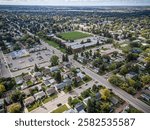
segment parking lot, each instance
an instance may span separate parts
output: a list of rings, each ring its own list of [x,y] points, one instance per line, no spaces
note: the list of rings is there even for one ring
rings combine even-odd
[[[35,53],[30,53],[30,56],[24,57],[17,59],[12,59],[11,55],[9,54],[5,55],[7,62],[10,68],[11,72],[22,71],[24,69],[30,69],[30,67],[32,67],[36,64],[40,66],[43,66],[41,65],[47,63],[47,65],[50,65],[50,62],[49,61],[51,57],[53,52],[50,50],[41,50],[43,51],[33,52]]]

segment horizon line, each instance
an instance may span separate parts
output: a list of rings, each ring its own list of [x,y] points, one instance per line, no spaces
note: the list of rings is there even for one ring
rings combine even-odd
[[[99,7],[104,6],[102,7],[107,6],[112,7],[115,6],[119,6],[121,7],[126,6],[127,6],[131,7],[129,6],[134,7],[141,7],[146,6],[144,7],[149,7],[150,5],[48,5],[42,4],[44,5],[40,4],[42,5],[36,4],[31,5],[33,4],[25,4],[27,5],[23,4],[0,4],[0,6],[55,6],[53,7],[57,6],[64,7],[62,6],[71,7],[80,7],[78,6],[83,7],[92,7],[90,6],[95,7]]]

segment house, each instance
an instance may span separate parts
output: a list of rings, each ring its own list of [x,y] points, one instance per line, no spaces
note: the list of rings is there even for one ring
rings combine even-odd
[[[41,91],[35,94],[34,95],[35,99],[38,100],[44,98],[46,96],[45,92]]]
[[[27,82],[30,81],[32,78],[32,76],[30,75],[26,75],[22,78]]]
[[[49,97],[50,96],[56,93],[56,91],[54,87],[50,87],[52,88],[48,88],[46,91],[46,93]]]
[[[13,102],[12,101],[10,97],[11,96],[7,96],[4,100],[5,100],[6,104],[9,105]]]
[[[51,78],[51,77],[47,75],[44,77],[41,78],[45,81],[46,80],[52,79]]]
[[[72,83],[71,79],[67,78],[68,79],[63,80],[63,82],[56,85],[55,86],[57,90],[63,90],[66,86],[70,86]]]
[[[131,73],[126,74],[126,78],[133,78],[138,75],[136,74],[138,73],[133,72],[129,72]]]
[[[42,72],[42,74],[46,76],[46,75],[50,74],[50,68],[49,67],[45,67]]]
[[[96,100],[100,100],[101,99],[101,95],[98,91],[95,95]]]
[[[142,90],[142,93],[148,96],[150,96],[150,90]]]
[[[35,101],[34,97],[32,96],[29,97],[24,100],[24,106],[27,106],[25,107],[32,105]]]
[[[79,77],[82,79],[86,76],[81,72],[78,72],[77,75]]]
[[[26,83],[23,83],[21,86],[21,90],[23,90],[27,88],[28,87]]]
[[[62,82],[63,83],[56,84],[55,87],[57,90],[63,90],[65,88],[66,84]]]
[[[31,94],[29,89],[26,89],[22,91],[26,96],[30,96]]]
[[[70,86],[72,83],[71,79],[67,78],[68,79],[63,80],[63,82],[65,85],[66,86]]]
[[[72,62],[64,62],[63,64],[66,68],[70,68],[72,64],[70,63]]]
[[[42,90],[42,86],[41,85],[37,85],[35,86],[34,86],[30,88],[31,90],[35,89],[39,89],[37,90],[40,91]]]
[[[52,67],[50,68],[50,72],[54,72],[59,71],[59,67],[57,66]]]
[[[83,103],[79,103],[75,105],[74,110],[78,113],[83,110],[84,110],[84,106]]]
[[[35,72],[34,71],[33,76],[38,78],[42,77],[42,73],[40,72]]]
[[[51,84],[48,80],[44,80],[46,81],[43,81],[44,85],[47,87],[51,85]]]
[[[84,99],[83,102],[86,106],[87,104],[89,99],[90,101],[91,97],[88,97]]]
[[[51,85],[57,82],[53,79],[49,79],[51,80],[47,80],[49,81]]]
[[[18,77],[16,77],[15,80],[16,84],[19,85],[23,84],[24,81],[22,77],[20,76]]]
[[[4,99],[0,99],[0,113],[4,113]]]
[[[110,100],[113,104],[113,105],[117,105],[119,101],[116,97],[111,97]]]
[[[145,94],[141,94],[141,97],[146,100],[149,101],[150,101],[150,96],[149,96]]]

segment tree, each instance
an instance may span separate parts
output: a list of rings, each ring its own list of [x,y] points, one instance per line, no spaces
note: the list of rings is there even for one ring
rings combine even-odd
[[[116,57],[118,54],[118,52],[116,51],[113,52],[113,57]]]
[[[65,55],[63,53],[62,58],[63,63],[65,60]]]
[[[143,83],[145,85],[150,83],[150,75],[145,75],[141,77],[141,80]]]
[[[62,79],[61,74],[59,71],[55,73],[55,80],[59,83],[61,83]]]
[[[110,104],[108,103],[103,103],[101,106],[102,113],[103,112],[109,112],[110,110]]]
[[[140,56],[137,54],[133,53],[129,53],[126,58],[128,62],[135,60],[138,60],[136,59]]]
[[[70,85],[71,86],[66,86],[65,88],[67,92],[71,92],[72,90],[72,86]]]
[[[59,64],[59,57],[55,55],[53,55],[50,60],[52,66],[55,66]]]
[[[65,59],[66,62],[69,62],[68,54],[66,54]]]
[[[126,75],[128,72],[128,68],[126,66],[122,66],[124,67],[121,67],[120,72],[121,75]]]
[[[2,84],[0,84],[0,98],[2,96],[3,92],[7,91],[6,90],[4,85]]]
[[[68,103],[71,107],[72,103],[72,97],[69,97],[68,99]]]
[[[136,83],[133,79],[129,78],[131,79],[126,80],[128,81],[128,85],[131,87],[134,87]]]
[[[23,96],[21,92],[18,90],[17,90],[13,92],[10,97],[12,98],[10,99],[14,102],[16,102],[20,101],[20,103],[23,99],[23,97],[21,96]]]
[[[21,105],[18,103],[13,103],[13,104],[9,106],[8,111],[10,113],[20,113],[21,111]]]
[[[35,72],[38,72],[39,70],[38,66],[36,65],[38,64],[35,64],[34,69]]]
[[[94,113],[94,109],[93,104],[90,98],[87,103],[87,112],[90,113]]]
[[[106,87],[105,89],[101,89],[100,91],[101,97],[103,100],[106,100],[110,98],[111,94],[110,93],[110,89],[109,91]]]
[[[78,53],[75,53],[74,56],[74,60],[77,60],[78,58]]]
[[[78,83],[76,77],[74,80],[74,87],[78,87]]]
[[[113,75],[109,78],[109,82],[117,86],[121,86],[124,82],[121,78],[115,75]]]

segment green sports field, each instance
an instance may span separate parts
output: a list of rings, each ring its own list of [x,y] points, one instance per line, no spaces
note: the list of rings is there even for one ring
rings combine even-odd
[[[72,32],[60,33],[59,35],[62,39],[67,40],[75,40],[88,37],[93,36],[89,34],[76,31],[74,31]]]

